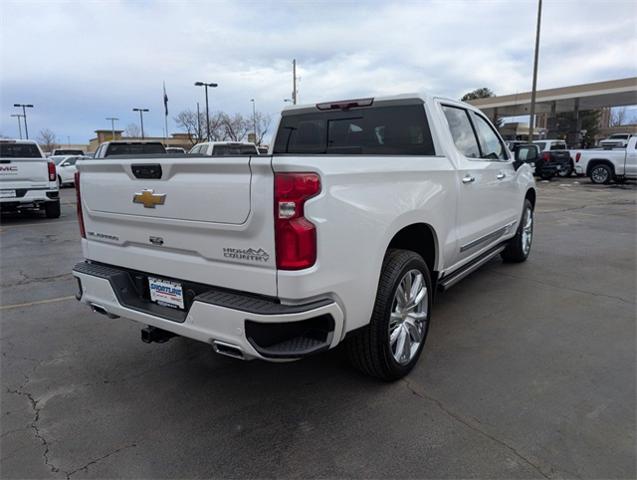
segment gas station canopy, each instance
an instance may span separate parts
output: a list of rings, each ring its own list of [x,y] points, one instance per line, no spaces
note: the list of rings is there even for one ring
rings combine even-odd
[[[542,90],[536,91],[536,113],[547,113],[552,114],[566,112],[575,112],[610,107],[637,105],[637,77]],[[468,102],[480,109],[491,118],[528,115],[530,110],[531,91],[513,94],[472,100]]]

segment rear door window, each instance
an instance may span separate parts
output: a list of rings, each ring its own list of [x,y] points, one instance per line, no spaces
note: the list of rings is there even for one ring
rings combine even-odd
[[[406,105],[402,106],[373,107],[286,115],[282,118],[275,142],[273,153],[278,154],[284,153],[347,154],[373,155],[377,154],[392,155],[435,155],[433,143],[423,105]]]
[[[567,147],[566,143],[560,142],[556,142],[551,145],[550,150],[566,150],[567,148]]]
[[[461,108],[444,105],[442,108],[448,123],[453,140],[457,148],[465,157],[472,158],[480,158],[480,151],[474,130],[469,119],[467,110]]]
[[[504,145],[495,132],[493,128],[486,119],[472,111],[470,114],[476,131],[481,151],[481,158],[489,160],[507,160],[508,158]]]
[[[242,156],[257,155],[256,146],[246,145],[215,145],[213,151],[212,156]]]

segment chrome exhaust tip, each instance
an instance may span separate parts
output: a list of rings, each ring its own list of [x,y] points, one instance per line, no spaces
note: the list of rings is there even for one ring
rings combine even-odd
[[[214,340],[212,344],[213,345],[213,349],[216,353],[234,358],[243,360],[245,359],[242,350],[238,347],[234,345],[219,341]]]

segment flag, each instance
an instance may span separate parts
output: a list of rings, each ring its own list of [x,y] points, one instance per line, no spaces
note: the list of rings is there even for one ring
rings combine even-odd
[[[163,84],[163,98],[165,110],[165,115],[167,118],[168,114],[168,98],[166,93],[165,82]]]

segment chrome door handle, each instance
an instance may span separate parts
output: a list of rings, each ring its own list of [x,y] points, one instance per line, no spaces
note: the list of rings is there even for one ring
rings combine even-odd
[[[466,175],[466,176],[462,178],[462,182],[466,184],[471,183],[475,181],[475,177],[474,177],[470,175]]]
[[[506,174],[502,172],[501,172],[495,177],[499,180],[501,180],[505,178],[506,176]]]

